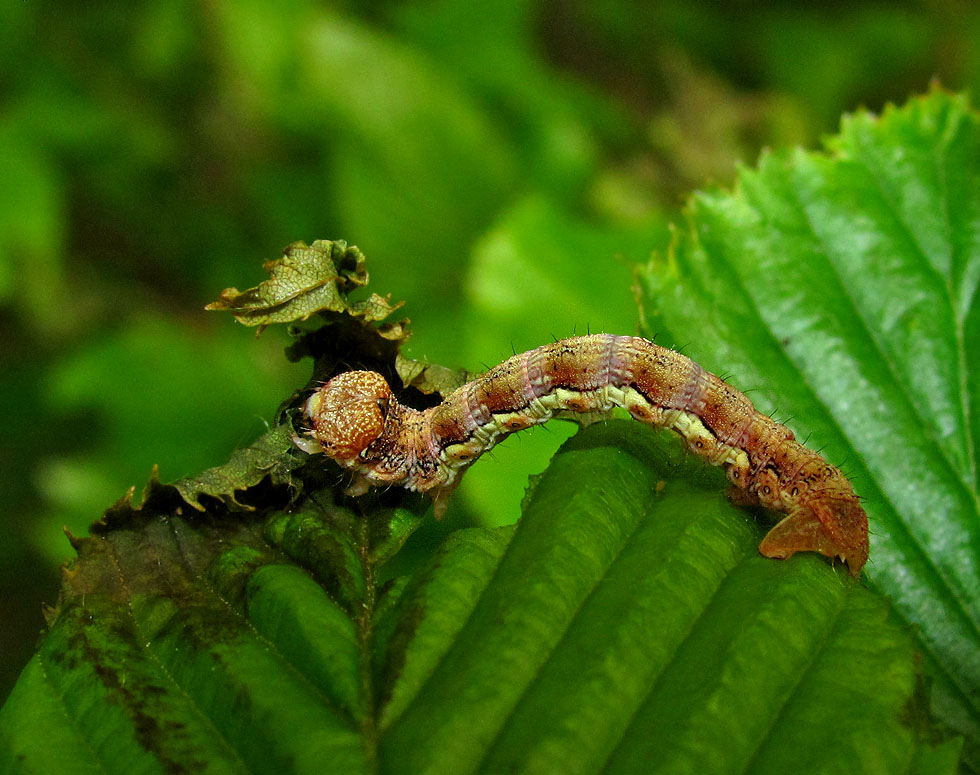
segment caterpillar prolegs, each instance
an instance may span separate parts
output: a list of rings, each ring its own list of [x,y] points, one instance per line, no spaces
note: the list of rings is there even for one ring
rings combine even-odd
[[[397,402],[384,378],[375,372],[351,371],[333,378],[309,398],[305,410],[313,425],[306,448],[321,451],[359,475],[349,493],[358,495],[377,485],[397,485],[432,495],[439,518],[466,468],[504,436],[558,416],[599,415],[621,406],[637,420],[680,433],[690,450],[714,465],[723,466],[733,485],[728,495],[739,504],[758,504],[787,514],[764,538],[758,550],[767,557],[786,558],[799,551],[813,551],[845,561],[852,575],[858,576],[869,555],[867,516],[844,473],[798,442],[787,427],[758,412],[744,395],[685,356],[641,338],[601,334],[561,340],[515,356],[456,390],[440,404],[420,412]]]

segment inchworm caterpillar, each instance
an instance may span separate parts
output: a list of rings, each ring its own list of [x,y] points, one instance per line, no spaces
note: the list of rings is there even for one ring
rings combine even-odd
[[[349,493],[359,495],[376,485],[398,485],[433,496],[437,518],[466,469],[503,436],[559,416],[590,419],[621,406],[639,421],[678,432],[692,452],[725,469],[733,485],[728,495],[739,504],[761,505],[787,514],[764,538],[758,550],[767,557],[786,558],[799,551],[814,551],[844,560],[853,576],[858,576],[868,557],[868,518],[844,473],[798,442],[789,428],[758,412],[744,395],[685,356],[638,337],[601,334],[561,340],[511,358],[453,392],[440,405],[421,411],[399,404],[381,374],[365,371],[346,372],[332,379],[309,398],[305,410],[313,426],[304,449],[324,453],[359,475]]]

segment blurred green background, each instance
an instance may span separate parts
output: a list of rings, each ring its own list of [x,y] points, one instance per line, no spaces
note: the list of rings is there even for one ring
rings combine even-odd
[[[965,0],[876,3],[592,0],[444,0],[345,3],[161,0],[127,4],[10,1],[0,4],[0,471],[0,701],[7,696],[43,625],[41,605],[56,599],[59,566],[71,553],[61,527],[80,533],[131,486],[142,487],[155,463],[168,481],[225,461],[230,450],[260,434],[282,399],[308,378],[309,366],[284,360],[285,332],[271,329],[261,337],[202,307],[227,286],[249,287],[262,279],[261,265],[292,240],[347,239],[367,254],[373,290],[404,300],[415,331],[408,354],[475,370],[552,338],[593,331],[633,332],[630,264],[665,246],[686,191],[732,181],[739,162],[752,164],[763,146],[816,145],[846,110],[903,101],[933,81],[972,93],[980,83],[980,8]],[[568,430],[556,428],[512,438],[470,474],[454,506],[466,520],[514,519],[528,472],[539,471]]]

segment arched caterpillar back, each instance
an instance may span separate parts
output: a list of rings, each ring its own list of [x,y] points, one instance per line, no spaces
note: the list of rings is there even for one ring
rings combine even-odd
[[[759,551],[767,557],[786,558],[799,551],[813,551],[842,559],[856,578],[868,558],[868,519],[846,476],[818,454],[797,442],[789,428],[758,412],[744,395],[685,356],[641,338],[602,334],[561,340],[511,358],[458,389],[438,405],[421,412],[398,403],[385,380],[376,372],[356,371],[338,375],[310,397],[305,410],[312,423],[312,451],[320,451],[359,474],[350,494],[361,494],[376,485],[397,485],[432,495],[439,518],[466,468],[507,434],[547,421],[554,416],[600,415],[620,406],[641,422],[677,431],[694,453],[725,469],[733,485],[728,495],[741,504],[758,504],[788,514],[763,538]]]

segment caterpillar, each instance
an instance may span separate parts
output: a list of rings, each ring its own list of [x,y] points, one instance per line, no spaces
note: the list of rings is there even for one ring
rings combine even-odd
[[[373,486],[396,485],[432,495],[437,519],[466,469],[504,436],[559,416],[591,421],[619,406],[640,422],[676,431],[693,453],[725,469],[732,484],[728,496],[739,505],[757,505],[788,514],[769,531],[758,548],[763,556],[783,559],[804,550],[843,560],[852,575],[858,577],[869,553],[867,516],[847,477],[817,453],[799,443],[790,429],[756,410],[746,396],[686,356],[638,337],[599,334],[561,340],[512,357],[457,389],[440,404],[422,411],[401,405],[380,373],[354,370],[336,376],[311,395],[304,410],[312,425],[301,446],[308,451],[323,453],[358,475],[348,494],[361,496]]]

